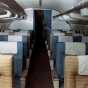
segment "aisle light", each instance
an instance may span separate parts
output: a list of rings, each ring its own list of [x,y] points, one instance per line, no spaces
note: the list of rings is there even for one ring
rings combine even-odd
[[[4,18],[9,17],[13,14],[8,10],[3,10],[7,13],[3,15],[0,15],[0,18]]]

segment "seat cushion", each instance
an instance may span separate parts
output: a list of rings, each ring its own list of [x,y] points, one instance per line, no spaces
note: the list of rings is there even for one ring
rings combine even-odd
[[[12,57],[14,56],[10,55],[0,55],[0,77],[2,76],[6,76],[10,77],[8,76],[12,77],[12,66],[13,68],[12,64],[12,60],[13,58]]]
[[[88,76],[76,76],[76,88],[88,88]]]
[[[10,77],[0,76],[0,88],[13,88],[12,85],[12,78]]]

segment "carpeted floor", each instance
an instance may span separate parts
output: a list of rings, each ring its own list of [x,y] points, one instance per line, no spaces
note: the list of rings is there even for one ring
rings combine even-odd
[[[26,83],[26,88],[53,88],[53,84],[52,79],[50,67],[49,59],[46,47],[47,46],[43,43],[42,45],[35,44],[37,45],[35,46],[31,57],[30,63],[29,70],[27,78],[27,83],[26,81],[27,85]]]

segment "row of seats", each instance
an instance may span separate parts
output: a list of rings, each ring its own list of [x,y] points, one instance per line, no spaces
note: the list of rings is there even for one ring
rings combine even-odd
[[[13,80],[12,79],[14,74],[12,73],[14,73],[12,69],[13,69],[13,65],[12,67],[13,63],[13,55],[0,55],[0,88],[12,88],[13,85],[12,84]]]
[[[0,67],[2,67],[6,68],[4,67],[7,66],[8,68],[1,70],[1,68],[0,68],[0,74],[1,74],[0,77],[1,75],[0,79],[0,81],[3,73],[2,74],[1,72],[4,72],[6,70],[7,72],[11,72],[11,75],[10,76],[6,76],[7,77],[15,79],[15,83],[13,80],[9,83],[7,84],[9,85],[14,84],[16,84],[9,87],[8,88],[14,88],[12,87],[15,86],[16,88],[20,88],[21,86],[21,78],[23,73],[26,69],[27,61],[28,58],[29,60],[29,43],[30,33],[26,32],[19,32],[17,33],[0,33],[0,55],[1,55],[0,59],[0,63],[3,61],[3,63],[6,62],[4,66],[2,63]],[[3,58],[1,57],[5,57],[5,60],[2,60]],[[0,86],[1,87],[3,83],[2,84],[3,80],[2,82],[0,82],[1,85]],[[9,63],[10,63],[9,65],[12,65],[8,67],[8,62]],[[8,82],[7,81],[7,78],[6,80],[3,81]],[[7,88],[6,85],[5,87],[2,88]],[[9,59],[8,61],[8,57],[10,57]],[[5,75],[3,75],[4,78]],[[13,60],[13,64],[12,62]]]
[[[64,88],[88,88],[88,55],[83,55],[81,56],[66,56],[65,59],[64,63],[65,61],[65,65],[64,68],[65,66],[64,71]]]
[[[53,36],[57,36],[58,37],[58,41],[61,42],[86,42],[84,43],[88,42],[88,36],[76,35],[72,36],[70,35],[68,36],[64,34],[58,32],[56,33],[52,33]]]
[[[57,73],[59,79],[62,80],[64,79],[64,66],[65,56],[70,56],[68,55],[72,56],[83,55],[88,55],[88,42],[87,44],[88,40],[87,42],[87,37],[85,37],[85,42],[73,42],[72,40],[72,36],[66,36],[61,38],[61,36],[62,36],[64,35],[56,36],[58,35],[53,35],[52,38],[52,56],[54,60],[54,66]],[[64,38],[66,39],[63,39]]]

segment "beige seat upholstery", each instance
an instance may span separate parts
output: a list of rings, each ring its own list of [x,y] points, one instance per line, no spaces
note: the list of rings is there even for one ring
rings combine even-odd
[[[65,61],[64,75],[65,76],[64,80],[65,78],[64,83],[64,88],[88,88],[88,76],[86,76],[78,75],[78,60],[77,56],[66,56]]]
[[[12,81],[13,77],[13,56],[11,55],[0,55],[0,88],[13,88],[13,84],[12,86],[13,83],[13,79]]]

